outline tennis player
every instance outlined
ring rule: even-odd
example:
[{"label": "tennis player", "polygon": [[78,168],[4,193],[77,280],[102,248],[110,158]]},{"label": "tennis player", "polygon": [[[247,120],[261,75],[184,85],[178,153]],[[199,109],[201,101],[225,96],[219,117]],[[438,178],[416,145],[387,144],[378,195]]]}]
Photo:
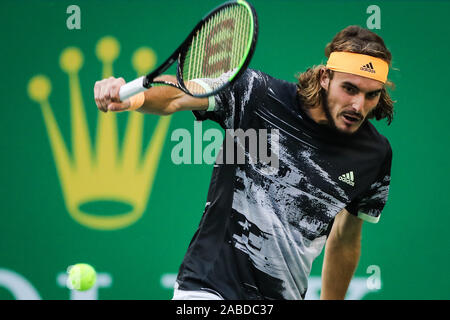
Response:
[{"label": "tennis player", "polygon": [[[209,119],[217,122],[225,129],[264,129],[278,133],[279,166],[275,172],[265,163],[223,163],[214,166],[205,209],[199,225],[181,265],[175,286],[174,299],[304,299],[312,263],[326,246],[322,274],[321,299],[344,299],[350,282],[359,261],[363,220],[374,224],[378,221],[388,198],[392,153],[388,140],[378,132],[368,119],[386,119],[389,125],[393,118],[393,103],[385,88],[391,84],[387,79],[391,56],[382,39],[371,31],[355,26],[349,26],[338,33],[325,49],[327,64],[311,68],[299,75],[297,84],[276,79],[262,72],[248,69],[233,85],[211,98],[193,98],[173,87],[154,87],[128,101],[119,102],[118,91],[124,80],[112,78],[97,82],[94,89],[97,106],[102,111],[136,110],[140,112],[165,115],[184,110],[192,110],[198,121]],[[215,86],[224,79],[200,79],[195,83],[205,86]],[[162,76],[167,80],[174,79],[169,76]],[[227,152],[225,143],[222,152]]]}]

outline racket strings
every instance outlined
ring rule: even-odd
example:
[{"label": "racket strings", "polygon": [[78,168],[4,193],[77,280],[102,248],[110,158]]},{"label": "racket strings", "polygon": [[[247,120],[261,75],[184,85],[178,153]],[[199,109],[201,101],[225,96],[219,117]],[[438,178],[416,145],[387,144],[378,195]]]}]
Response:
[{"label": "racket strings", "polygon": [[197,84],[190,84],[189,80],[218,78],[223,74],[240,67],[248,54],[249,42],[252,38],[252,24],[253,22],[251,14],[244,6],[236,4],[231,6],[226,7],[218,12],[208,19],[192,38],[190,46],[181,62],[181,66],[184,83],[189,91],[194,94],[200,94],[207,93],[207,90],[215,90],[216,88],[205,89]]}]

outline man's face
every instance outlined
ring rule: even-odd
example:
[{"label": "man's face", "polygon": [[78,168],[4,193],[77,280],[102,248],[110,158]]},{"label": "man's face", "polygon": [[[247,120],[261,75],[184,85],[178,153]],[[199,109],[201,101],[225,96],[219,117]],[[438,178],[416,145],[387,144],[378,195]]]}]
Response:
[{"label": "man's face", "polygon": [[326,98],[324,102],[323,108],[328,121],[328,125],[343,133],[352,134],[358,130],[368,115],[377,105],[379,101],[383,83],[375,80],[351,74],[340,72],[335,72],[331,80],[326,72],[321,79],[321,85],[326,91]]}]

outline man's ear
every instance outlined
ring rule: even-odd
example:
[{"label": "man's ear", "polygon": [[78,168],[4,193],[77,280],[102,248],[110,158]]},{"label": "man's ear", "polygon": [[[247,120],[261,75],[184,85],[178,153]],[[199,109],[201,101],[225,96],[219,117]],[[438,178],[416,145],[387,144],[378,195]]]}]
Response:
[{"label": "man's ear", "polygon": [[324,66],[320,71],[320,84],[322,88],[326,91],[328,90],[330,79],[330,74]]}]

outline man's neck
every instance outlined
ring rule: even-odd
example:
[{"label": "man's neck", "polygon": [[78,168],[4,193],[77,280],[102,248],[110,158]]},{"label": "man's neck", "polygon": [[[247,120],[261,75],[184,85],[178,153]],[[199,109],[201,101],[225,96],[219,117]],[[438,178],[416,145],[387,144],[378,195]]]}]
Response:
[{"label": "man's neck", "polygon": [[313,119],[316,123],[321,124],[328,124],[328,120],[321,104],[320,104],[311,108],[307,108],[303,107],[304,111],[309,115],[311,119]]}]

